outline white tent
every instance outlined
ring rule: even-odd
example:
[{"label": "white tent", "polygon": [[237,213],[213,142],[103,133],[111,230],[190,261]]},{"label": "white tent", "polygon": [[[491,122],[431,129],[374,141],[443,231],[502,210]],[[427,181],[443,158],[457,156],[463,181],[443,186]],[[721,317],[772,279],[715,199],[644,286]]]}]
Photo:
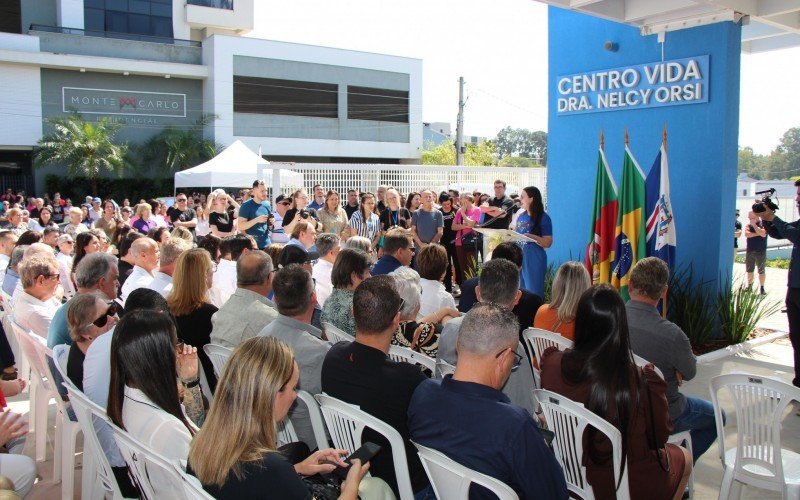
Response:
[{"label": "white tent", "polygon": [[[259,165],[268,165],[267,161],[252,151],[241,140],[237,140],[211,160],[189,169],[175,173],[174,180],[175,188],[207,186],[211,189],[223,187],[232,188],[240,188],[251,187],[254,180],[258,179],[259,171]],[[280,169],[281,184],[303,186],[303,175],[287,169]]]}]

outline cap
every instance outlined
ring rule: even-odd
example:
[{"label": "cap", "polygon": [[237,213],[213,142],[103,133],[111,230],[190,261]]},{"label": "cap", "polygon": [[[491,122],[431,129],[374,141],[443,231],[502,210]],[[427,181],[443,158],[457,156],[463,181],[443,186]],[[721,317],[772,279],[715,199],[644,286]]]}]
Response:
[{"label": "cap", "polygon": [[61,244],[65,242],[73,242],[73,239],[71,235],[67,234],[61,234],[57,239],[57,244]]},{"label": "cap", "polygon": [[286,195],[282,194],[279,194],[275,199],[275,203],[277,204],[286,199],[287,198]]},{"label": "cap", "polygon": [[99,197],[95,197],[94,199],[93,197],[92,203],[101,203],[102,201]]},{"label": "cap", "polygon": [[292,264],[302,264],[319,259],[319,253],[314,251],[309,252],[297,245],[292,244],[288,244],[280,251],[278,258],[278,268],[282,268]]}]

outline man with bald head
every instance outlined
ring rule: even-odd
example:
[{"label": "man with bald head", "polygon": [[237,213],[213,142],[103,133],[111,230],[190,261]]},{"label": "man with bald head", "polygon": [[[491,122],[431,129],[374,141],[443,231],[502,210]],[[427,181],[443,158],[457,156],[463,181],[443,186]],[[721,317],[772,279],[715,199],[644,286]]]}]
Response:
[{"label": "man with bald head", "polygon": [[154,274],[154,278],[146,287],[156,291],[165,298],[171,292],[173,284],[172,276],[179,256],[184,252],[192,248],[192,244],[186,240],[181,238],[171,237],[160,247],[160,254],[159,269]]},{"label": "man with bald head", "polygon": [[140,238],[135,240],[132,244],[129,252],[134,264],[133,270],[126,280],[121,290],[120,298],[125,301],[128,295],[135,289],[147,287],[154,279],[154,272],[158,267],[160,255],[158,244],[153,240],[149,238]]},{"label": "man with bald head", "polygon": [[211,343],[233,348],[243,341],[255,336],[278,316],[276,305],[266,297],[272,292],[273,265],[270,257],[264,251],[254,250],[241,255],[236,262],[237,288],[227,301],[212,317],[212,324]]}]

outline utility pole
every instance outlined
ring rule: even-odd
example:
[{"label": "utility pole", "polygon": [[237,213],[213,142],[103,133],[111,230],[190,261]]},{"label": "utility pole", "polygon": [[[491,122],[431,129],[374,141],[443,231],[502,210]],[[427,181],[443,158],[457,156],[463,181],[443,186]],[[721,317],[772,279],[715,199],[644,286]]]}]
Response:
[{"label": "utility pole", "polygon": [[463,94],[464,88],[464,77],[459,77],[459,108],[457,120],[456,141],[456,165],[463,165],[465,148],[463,142],[464,110],[465,103]]}]

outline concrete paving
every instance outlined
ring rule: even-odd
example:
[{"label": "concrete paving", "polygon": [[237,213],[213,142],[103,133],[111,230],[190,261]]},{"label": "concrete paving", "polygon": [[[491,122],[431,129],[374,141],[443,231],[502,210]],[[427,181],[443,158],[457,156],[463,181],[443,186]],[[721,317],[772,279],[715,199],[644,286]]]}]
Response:
[{"label": "concrete paving", "polygon": [[[681,391],[688,395],[709,399],[709,380],[716,375],[739,372],[773,377],[791,384],[793,369],[792,349],[787,338],[782,338],[770,343],[758,346],[749,351],[699,365],[697,377],[683,384]],[[695,499],[717,499],[723,472],[716,443],[695,465]],[[48,500],[61,497],[60,485],[52,482],[53,463],[52,459],[53,431],[51,427],[48,437],[47,461],[37,464],[41,478],[27,497],[32,500]],[[782,439],[783,447],[800,453],[800,416],[794,415],[800,405],[796,405],[783,416]],[[770,300],[782,301],[785,293],[787,271],[768,269],[766,287]],[[735,442],[736,419],[729,399],[723,393],[720,403],[728,410],[728,418],[726,446],[733,446]],[[788,332],[787,316],[779,312],[760,322],[758,326]],[[767,500],[781,497],[778,493],[752,488],[744,487],[742,498]],[[11,398],[8,405],[16,412],[27,413],[29,407],[26,394]],[[75,499],[80,498],[81,484],[80,467],[76,467],[75,478]],[[30,435],[24,452],[29,456],[33,456],[34,435]],[[734,277],[743,276],[745,267],[741,264],[734,264]],[[50,411],[52,416],[55,412],[55,404],[51,402]]]}]

